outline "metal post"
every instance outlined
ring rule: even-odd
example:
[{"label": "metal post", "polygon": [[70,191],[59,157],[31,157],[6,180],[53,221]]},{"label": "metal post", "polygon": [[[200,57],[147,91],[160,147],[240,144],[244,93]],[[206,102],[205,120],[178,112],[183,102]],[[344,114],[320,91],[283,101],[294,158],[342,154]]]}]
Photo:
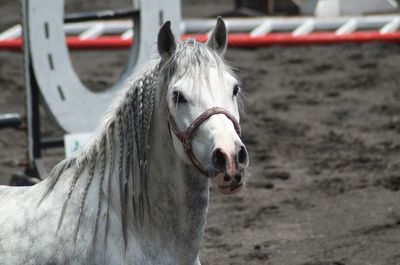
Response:
[{"label": "metal post", "polygon": [[26,117],[28,140],[28,156],[29,162],[31,167],[33,167],[34,153],[34,146],[35,144],[33,140],[34,130],[32,125],[34,124],[33,106],[32,97],[34,92],[31,87],[31,69],[30,60],[29,43],[29,39],[28,22],[26,18],[27,16],[27,10],[28,0],[21,0],[23,25],[22,35],[23,37],[24,62],[24,71],[26,94],[26,110],[27,114]]},{"label": "metal post", "polygon": [[39,88],[35,77],[31,60],[31,54],[29,46],[29,34],[27,16],[28,0],[22,0],[23,26],[23,38],[24,60],[25,83],[26,93],[27,130],[28,138],[28,154],[29,164],[26,170],[30,174],[37,178],[41,177],[41,173],[45,173],[41,168],[39,169],[37,165],[42,164],[39,161],[41,157],[41,148],[40,121],[39,98]]},{"label": "metal post", "polygon": [[37,83],[33,71],[31,63],[29,66],[29,81],[30,85],[26,89],[30,89],[31,93],[30,100],[30,104],[26,107],[28,107],[27,111],[31,113],[30,118],[29,124],[28,128],[32,128],[30,130],[29,137],[32,144],[30,145],[32,149],[32,157],[30,157],[30,160],[33,161],[42,157],[41,150],[41,144],[40,121],[39,97],[39,88]]}]

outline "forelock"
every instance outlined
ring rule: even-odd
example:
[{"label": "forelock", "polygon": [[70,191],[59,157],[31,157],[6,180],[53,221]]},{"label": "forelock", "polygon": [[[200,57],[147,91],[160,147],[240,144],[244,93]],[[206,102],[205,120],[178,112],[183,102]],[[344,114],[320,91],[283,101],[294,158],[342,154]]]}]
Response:
[{"label": "forelock", "polygon": [[187,77],[196,82],[210,82],[209,71],[205,71],[206,69],[215,68],[219,76],[223,77],[224,72],[228,72],[233,76],[235,76],[232,70],[218,54],[203,43],[200,43],[193,39],[189,39],[185,41],[178,43],[176,51],[172,57],[167,61],[165,63],[162,68],[162,73],[161,80],[167,82],[171,80],[175,80]]}]

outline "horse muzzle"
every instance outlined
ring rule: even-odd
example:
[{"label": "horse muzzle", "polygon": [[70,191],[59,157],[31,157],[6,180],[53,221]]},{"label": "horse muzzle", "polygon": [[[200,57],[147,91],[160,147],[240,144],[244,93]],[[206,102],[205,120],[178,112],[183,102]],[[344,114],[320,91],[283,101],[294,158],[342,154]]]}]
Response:
[{"label": "horse muzzle", "polygon": [[[219,174],[221,175],[217,175],[214,179],[213,177],[212,180],[216,186],[218,191],[221,193],[226,194],[232,194],[236,193],[240,191],[244,185],[244,181],[228,180],[224,180],[227,179],[233,179],[225,174]],[[236,174],[235,178],[238,176]],[[244,177],[239,177],[242,178]]]},{"label": "horse muzzle", "polygon": [[[241,133],[241,129],[239,124],[235,117],[230,112],[223,108],[219,107],[214,107],[205,111],[199,116],[187,127],[185,131],[181,132],[178,127],[168,108],[166,112],[167,116],[166,118],[170,133],[172,131],[179,141],[181,142],[185,152],[195,168],[204,175],[208,177],[213,177],[217,174],[210,174],[210,171],[205,168],[200,162],[195,155],[192,148],[192,138],[196,130],[206,121],[212,116],[218,114],[223,114],[231,121],[238,136],[240,137]],[[234,155],[228,156],[226,152],[221,148],[217,148],[213,151],[211,159],[212,161],[213,171],[222,172],[226,175],[225,179],[239,179],[238,174],[233,173],[233,169],[238,167],[234,166],[234,164],[240,167],[247,167],[248,163],[248,156],[247,151],[241,141],[236,150]],[[225,190],[226,186],[220,186]],[[241,183],[241,181],[236,181],[237,183]],[[232,185],[236,187],[238,184]]]},{"label": "horse muzzle", "polygon": [[247,151],[244,145],[240,143],[235,154],[230,155],[221,148],[217,148],[213,151],[211,160],[212,160],[213,171],[217,173],[213,175],[212,180],[217,187],[220,192],[224,194],[232,194],[240,191],[244,184],[244,180],[248,163],[248,156]]}]

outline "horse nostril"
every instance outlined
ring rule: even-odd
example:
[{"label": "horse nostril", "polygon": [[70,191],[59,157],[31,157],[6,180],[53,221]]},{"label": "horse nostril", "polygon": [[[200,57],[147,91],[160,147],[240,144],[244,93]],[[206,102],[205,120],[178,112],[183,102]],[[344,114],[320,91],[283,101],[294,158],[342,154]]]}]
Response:
[{"label": "horse nostril", "polygon": [[228,182],[229,180],[230,182],[231,178],[229,175],[225,174],[224,177],[224,181]]},{"label": "horse nostril", "polygon": [[242,176],[238,174],[238,175],[235,176],[235,179],[237,183],[240,183],[242,179]]},{"label": "horse nostril", "polygon": [[221,170],[225,169],[226,165],[226,156],[224,152],[223,152],[221,148],[218,148],[214,150],[212,156],[212,163],[214,167]]},{"label": "horse nostril", "polygon": [[248,156],[247,151],[244,145],[241,145],[237,154],[237,159],[239,164],[243,164],[247,163]]}]

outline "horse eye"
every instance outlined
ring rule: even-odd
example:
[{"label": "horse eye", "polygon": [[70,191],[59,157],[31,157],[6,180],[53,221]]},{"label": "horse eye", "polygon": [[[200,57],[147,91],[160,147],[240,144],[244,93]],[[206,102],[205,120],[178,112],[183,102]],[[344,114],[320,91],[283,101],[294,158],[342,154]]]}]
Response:
[{"label": "horse eye", "polygon": [[233,96],[236,96],[238,94],[239,90],[240,89],[238,84],[236,84],[233,89]]},{"label": "horse eye", "polygon": [[187,103],[187,99],[183,96],[183,94],[178,91],[173,91],[173,100],[175,103],[176,104],[180,104]]}]

